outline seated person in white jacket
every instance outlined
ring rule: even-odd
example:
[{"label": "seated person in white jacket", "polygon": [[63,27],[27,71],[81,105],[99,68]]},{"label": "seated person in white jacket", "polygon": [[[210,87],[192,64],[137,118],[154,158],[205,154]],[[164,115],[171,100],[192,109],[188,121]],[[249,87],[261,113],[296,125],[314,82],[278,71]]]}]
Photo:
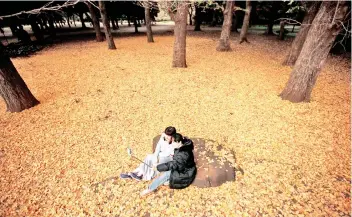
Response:
[{"label": "seated person in white jacket", "polygon": [[[176,134],[176,129],[171,126],[166,128],[164,132],[161,136],[156,146],[155,152],[152,154],[148,154],[144,160],[144,163],[141,163],[133,172],[125,173],[120,174],[120,178],[124,179],[128,179],[132,178],[138,181],[145,180],[145,181],[153,179],[157,175],[157,171],[152,168],[157,164],[165,163],[171,161],[172,161],[174,153],[174,148],[172,144],[172,136]],[[150,164],[150,167],[146,166]]]}]

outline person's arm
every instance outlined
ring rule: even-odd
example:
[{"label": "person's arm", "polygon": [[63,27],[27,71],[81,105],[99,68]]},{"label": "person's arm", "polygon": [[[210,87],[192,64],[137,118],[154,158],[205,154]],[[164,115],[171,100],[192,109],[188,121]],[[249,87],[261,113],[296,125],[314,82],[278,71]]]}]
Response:
[{"label": "person's arm", "polygon": [[156,162],[157,161],[159,154],[161,150],[161,144],[164,139],[164,133],[162,133],[160,138],[157,144],[154,152],[153,155],[154,161],[156,158]]},{"label": "person's arm", "polygon": [[157,169],[159,172],[171,170],[183,171],[185,168],[186,162],[188,157],[188,153],[184,152],[186,153],[182,153],[182,157],[181,155],[174,156],[174,158],[172,161],[165,163],[157,165]]}]

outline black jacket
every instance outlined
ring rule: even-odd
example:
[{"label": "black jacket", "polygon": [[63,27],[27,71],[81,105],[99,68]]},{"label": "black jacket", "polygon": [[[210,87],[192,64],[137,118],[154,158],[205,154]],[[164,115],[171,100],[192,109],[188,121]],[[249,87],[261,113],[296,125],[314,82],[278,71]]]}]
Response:
[{"label": "black jacket", "polygon": [[180,189],[188,187],[193,181],[196,175],[197,170],[196,165],[194,161],[193,148],[194,148],[192,140],[186,138],[182,145],[179,149],[175,149],[173,159],[172,161],[165,163],[157,165],[157,170],[161,172],[163,171],[167,171],[171,170],[171,174],[170,178],[169,183],[170,188],[175,189]]}]

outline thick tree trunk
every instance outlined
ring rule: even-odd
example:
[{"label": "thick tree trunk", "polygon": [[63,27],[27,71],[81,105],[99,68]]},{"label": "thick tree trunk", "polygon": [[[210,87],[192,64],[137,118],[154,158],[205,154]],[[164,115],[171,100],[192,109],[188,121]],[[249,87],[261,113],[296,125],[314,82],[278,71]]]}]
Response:
[{"label": "thick tree trunk", "polygon": [[84,13],[79,13],[79,17],[82,24],[82,28],[84,29],[87,28],[84,21],[83,14]]},{"label": "thick tree trunk", "polygon": [[280,40],[284,40],[285,34],[285,27],[284,29],[285,25],[285,21],[281,21],[280,24],[279,41]]},{"label": "thick tree trunk", "polygon": [[93,6],[88,2],[87,4],[89,11],[90,14],[92,19],[93,27],[95,31],[96,35],[96,41],[99,42],[103,41],[104,39],[102,33],[100,29],[100,23],[98,19],[94,10]]},{"label": "thick tree trunk", "polygon": [[202,8],[198,7],[200,6],[196,4],[195,7],[195,26],[194,31],[201,31],[201,28],[200,28],[202,21],[201,14]]},{"label": "thick tree trunk", "polygon": [[154,42],[153,37],[151,24],[150,11],[150,7],[148,1],[145,7],[145,15],[146,25],[147,37],[147,41],[150,42]]},{"label": "thick tree trunk", "polygon": [[12,63],[9,57],[4,55],[1,50],[3,49],[0,47],[0,95],[4,100],[7,106],[7,111],[12,112],[20,112],[25,109],[27,109],[39,104],[39,101],[34,97],[21,77]]},{"label": "thick tree trunk", "polygon": [[249,43],[249,42],[247,38],[247,34],[249,26],[250,16],[252,8],[251,5],[251,0],[247,0],[246,3],[246,9],[245,16],[243,22],[243,24],[241,30],[239,43],[245,42]]},{"label": "thick tree trunk", "polygon": [[309,102],[311,97],[311,93],[316,82],[318,75],[326,60],[329,52],[336,37],[342,28],[341,23],[345,20],[348,7],[347,7],[346,2],[325,1],[321,3],[319,11],[314,19],[303,46],[286,86],[280,95],[282,99],[291,101],[292,102]]},{"label": "thick tree trunk", "polygon": [[99,1],[99,5],[102,19],[105,35],[106,39],[108,42],[108,48],[111,49],[116,49],[116,48],[110,29],[109,21],[108,19],[106,10],[105,3],[104,1]]},{"label": "thick tree trunk", "polygon": [[300,29],[292,43],[290,50],[286,57],[286,58],[283,63],[283,65],[287,65],[292,66],[294,65],[300,53],[307,36],[308,32],[315,17],[318,11],[321,4],[321,2],[311,2],[311,4],[307,12],[301,25]]},{"label": "thick tree trunk", "polygon": [[174,67],[185,68],[187,67],[186,60],[186,42],[187,24],[188,6],[188,2],[184,1],[182,1],[178,3],[176,14],[172,16],[175,23],[174,32],[175,37],[173,55],[173,59],[172,66]]},{"label": "thick tree trunk", "polygon": [[226,7],[223,13],[224,15],[224,19],[222,29],[221,36],[216,49],[218,51],[229,51],[231,50],[230,43],[230,32],[232,20],[232,14],[234,2],[232,1],[227,1],[226,3]]}]

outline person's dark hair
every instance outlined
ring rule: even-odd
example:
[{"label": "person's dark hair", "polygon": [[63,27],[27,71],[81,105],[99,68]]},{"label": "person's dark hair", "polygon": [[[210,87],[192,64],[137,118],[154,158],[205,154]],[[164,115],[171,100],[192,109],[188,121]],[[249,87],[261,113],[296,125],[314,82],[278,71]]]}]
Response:
[{"label": "person's dark hair", "polygon": [[183,144],[183,136],[179,133],[175,133],[173,136],[175,142],[182,142]]},{"label": "person's dark hair", "polygon": [[176,128],[174,127],[170,126],[165,129],[165,134],[169,136],[174,136],[172,135],[176,134]]}]

